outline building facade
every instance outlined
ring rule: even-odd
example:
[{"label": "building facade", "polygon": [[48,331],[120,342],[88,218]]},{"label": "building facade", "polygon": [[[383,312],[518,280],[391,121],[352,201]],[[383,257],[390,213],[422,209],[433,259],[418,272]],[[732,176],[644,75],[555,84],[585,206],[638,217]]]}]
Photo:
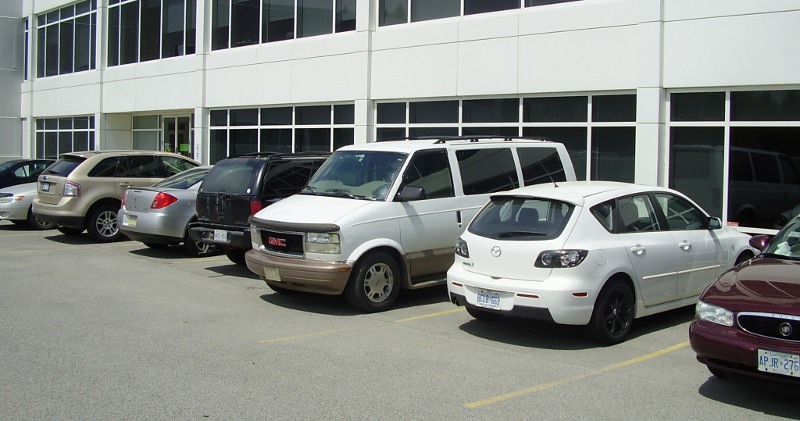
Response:
[{"label": "building facade", "polygon": [[463,0],[22,0],[21,9],[4,2],[0,19],[0,33],[19,41],[11,51],[0,50],[0,84],[10,95],[3,99],[1,156],[54,157],[63,152],[86,149],[170,149],[209,164],[232,154],[261,151],[333,150],[343,145],[411,136],[492,134],[543,137],[566,144],[580,179],[604,179],[670,186],[686,192],[711,213],[755,233],[772,229],[800,200],[800,55],[792,54],[791,40],[800,39],[800,6],[794,0]]}]

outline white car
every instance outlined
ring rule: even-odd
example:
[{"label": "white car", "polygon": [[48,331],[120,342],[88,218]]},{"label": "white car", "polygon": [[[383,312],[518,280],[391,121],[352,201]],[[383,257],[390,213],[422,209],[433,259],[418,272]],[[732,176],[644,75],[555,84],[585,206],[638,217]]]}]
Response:
[{"label": "white car", "polygon": [[634,319],[696,303],[699,294],[725,270],[755,255],[748,242],[750,236],[722,224],[681,193],[667,188],[601,181],[540,184],[494,194],[457,241],[455,262],[446,274],[450,302],[463,306],[476,319],[493,320],[505,315],[540,319],[568,325],[585,325],[588,334],[600,343],[611,344],[623,341],[629,333]]},{"label": "white car", "polygon": [[37,183],[33,182],[10,186],[0,189],[0,220],[8,220],[18,225],[26,225],[31,228],[36,229],[49,229],[54,228],[54,224],[45,222],[40,220],[33,215],[31,211],[32,203],[37,193]]}]

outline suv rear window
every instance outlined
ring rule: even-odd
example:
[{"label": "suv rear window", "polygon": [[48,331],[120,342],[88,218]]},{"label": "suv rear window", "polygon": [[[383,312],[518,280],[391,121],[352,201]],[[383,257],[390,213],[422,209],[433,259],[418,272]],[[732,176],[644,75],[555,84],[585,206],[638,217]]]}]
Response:
[{"label": "suv rear window", "polygon": [[85,158],[74,156],[63,156],[45,170],[42,174],[49,175],[55,175],[62,176],[66,177],[70,175],[73,170],[83,162],[85,161]]},{"label": "suv rear window", "polygon": [[250,192],[254,175],[262,168],[264,162],[257,159],[230,159],[228,160],[223,160],[215,164],[206,176],[200,189],[203,192],[222,192],[242,194],[255,194],[255,192]]},{"label": "suv rear window", "polygon": [[516,196],[493,196],[490,201],[480,212],[469,227],[469,232],[486,238],[509,240],[547,240],[557,238],[561,233],[574,209],[574,205],[559,201],[549,199],[514,197]]}]

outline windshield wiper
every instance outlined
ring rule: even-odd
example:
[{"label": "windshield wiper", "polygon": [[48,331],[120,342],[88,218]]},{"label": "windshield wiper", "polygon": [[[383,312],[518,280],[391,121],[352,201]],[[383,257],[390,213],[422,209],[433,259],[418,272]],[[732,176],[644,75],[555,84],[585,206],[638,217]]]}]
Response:
[{"label": "windshield wiper", "polygon": [[499,234],[498,237],[501,238],[522,237],[523,236],[546,236],[546,233],[529,231],[513,231],[509,232],[504,232]]},{"label": "windshield wiper", "polygon": [[318,195],[317,189],[314,187],[310,186],[306,186],[299,192],[302,194],[307,194]]}]

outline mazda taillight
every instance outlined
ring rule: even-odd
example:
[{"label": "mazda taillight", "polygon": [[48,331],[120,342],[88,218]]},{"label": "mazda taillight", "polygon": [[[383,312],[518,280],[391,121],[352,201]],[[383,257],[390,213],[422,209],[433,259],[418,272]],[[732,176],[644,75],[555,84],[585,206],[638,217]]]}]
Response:
[{"label": "mazda taillight", "polygon": [[151,205],[151,209],[160,209],[168,206],[174,203],[179,199],[169,194],[163,192],[159,192],[155,197]]}]

